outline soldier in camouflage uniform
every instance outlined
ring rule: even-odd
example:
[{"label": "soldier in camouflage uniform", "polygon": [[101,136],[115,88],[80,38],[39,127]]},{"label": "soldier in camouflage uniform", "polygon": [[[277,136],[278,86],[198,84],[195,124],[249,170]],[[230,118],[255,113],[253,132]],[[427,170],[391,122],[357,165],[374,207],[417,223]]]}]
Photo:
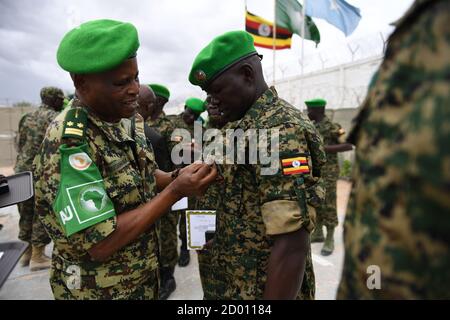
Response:
[{"label": "soldier in camouflage uniform", "polygon": [[[157,169],[152,150],[146,143],[143,118],[136,113],[139,85],[136,53],[139,43],[136,29],[132,24],[109,20],[93,20],[85,23],[66,34],[59,47],[57,56],[59,65],[71,74],[77,93],[71,107],[63,111],[50,125],[40,151],[35,160],[38,181],[36,185],[36,207],[38,215],[54,243],[50,283],[56,299],[154,299],[158,297],[158,240],[154,224],[172,205],[182,197],[202,194],[216,176],[216,169],[205,164],[195,164],[173,173],[167,173]],[[90,192],[88,200],[81,193],[82,189]],[[79,185],[73,185],[74,181],[88,181]],[[94,191],[85,186],[92,184],[96,186]],[[79,189],[80,196],[70,198]],[[105,212],[101,211],[105,206],[112,209]]]},{"label": "soldier in camouflage uniform", "polygon": [[[352,150],[351,144],[345,143],[341,143],[345,134],[345,130],[337,123],[333,123],[325,114],[326,101],[322,99],[314,99],[305,102],[308,112],[308,117],[312,120],[323,139],[324,143],[324,147],[327,154],[327,163],[322,169],[321,174],[326,192],[325,202],[316,210],[316,218],[317,224],[316,228],[311,236],[311,242],[321,242],[325,240],[321,253],[324,256],[330,255],[334,249],[334,230],[338,223],[336,197],[336,186],[339,175],[339,167],[337,153]],[[326,239],[324,238],[322,226],[326,226],[327,232]]]},{"label": "soldier in camouflage uniform", "polygon": [[[205,299],[213,297],[214,293],[215,292],[210,289],[215,287],[214,278],[215,280],[215,274],[211,262],[211,251],[207,249],[209,247],[205,245],[205,249],[197,251],[200,278]],[[194,208],[196,210],[210,210],[217,211],[220,199],[220,193],[223,187],[222,183],[218,182],[218,183],[211,185],[204,196],[200,197],[196,197]],[[220,129],[224,127],[226,123],[221,120],[218,108],[215,105],[207,104],[205,106],[208,113],[208,122],[204,129]]]},{"label": "soldier in camouflage uniform", "polygon": [[[193,140],[194,137],[194,123],[199,122],[203,123],[203,119],[199,116],[205,110],[204,103],[202,100],[195,98],[190,98],[186,100],[184,110],[181,114],[169,116],[175,128],[185,129],[188,130]],[[185,210],[177,211],[179,218],[179,236],[181,243],[179,260],[178,262],[179,266],[183,267],[188,265],[190,261],[190,256],[189,251],[187,248],[186,219]],[[194,198],[188,198],[188,209],[193,209],[196,201]],[[201,106],[200,105],[199,101],[202,101]],[[178,143],[182,141],[177,141],[174,143]],[[194,104],[191,104],[193,100]]]},{"label": "soldier in camouflage uniform", "polygon": [[[224,182],[217,211],[216,233],[211,248],[211,263],[214,280],[205,291],[210,294],[206,299],[314,299],[315,290],[309,236],[314,227],[315,207],[323,200],[324,192],[318,185],[321,168],[326,160],[321,138],[314,126],[300,111],[285,101],[279,98],[274,88],[268,88],[263,77],[261,63],[253,44],[253,38],[244,31],[233,31],[217,37],[197,55],[192,67],[189,79],[192,84],[201,86],[208,94],[207,103],[217,107],[220,116],[227,124],[224,129],[271,129],[279,131],[279,143],[274,146],[279,148],[283,168],[277,158],[274,175],[262,174],[263,165],[249,163],[220,165]],[[250,147],[246,141],[246,149]]]},{"label": "soldier in camouflage uniform", "polygon": [[[147,105],[147,111],[144,117],[145,122],[150,127],[155,130],[164,138],[167,157],[164,157],[163,163],[159,164],[161,170],[169,171],[173,169],[173,165],[170,159],[170,151],[169,146],[172,146],[171,134],[174,129],[172,123],[162,111],[170,96],[168,89],[161,85],[157,84],[152,84],[147,86],[141,85],[139,101],[140,106],[144,104]],[[178,213],[171,211],[161,217],[159,226],[160,230],[160,255],[159,259],[160,265],[160,281],[161,279],[159,298],[165,301],[176,288],[176,284],[174,276],[175,267],[178,259],[177,244],[177,229]],[[154,95],[154,99],[149,99],[151,95],[145,94],[145,91],[153,91]]]},{"label": "soldier in camouflage uniform", "polygon": [[348,139],[357,148],[353,178],[354,182],[344,226],[345,254],[343,271],[337,299],[449,299],[450,267],[450,134],[450,40],[450,3],[446,1],[418,0],[396,24],[396,29],[389,38],[384,60],[373,80],[367,96],[356,118]]},{"label": "soldier in camouflage uniform", "polygon": [[[18,140],[18,153],[15,168],[16,173],[27,171],[33,171],[32,164],[41,144],[48,126],[53,119],[58,115],[62,108],[64,99],[64,94],[61,89],[53,87],[45,87],[41,89],[40,95],[42,103],[40,107],[35,111],[25,114],[19,122]],[[20,217],[19,224],[19,239],[30,244],[21,259],[22,266],[30,265],[30,270],[35,271],[50,267],[50,259],[44,255],[45,247],[50,241],[50,240],[45,230],[34,213],[34,197],[18,205]]]}]

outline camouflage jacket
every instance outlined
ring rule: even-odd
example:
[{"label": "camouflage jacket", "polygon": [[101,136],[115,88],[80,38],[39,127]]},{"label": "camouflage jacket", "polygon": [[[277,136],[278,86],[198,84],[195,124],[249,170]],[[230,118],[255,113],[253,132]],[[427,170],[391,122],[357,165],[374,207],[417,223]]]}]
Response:
[{"label": "camouflage jacket", "polygon": [[[221,187],[219,205],[217,209],[217,223],[211,259],[216,280],[216,299],[262,299],[266,279],[267,265],[272,242],[271,235],[280,234],[294,231],[304,227],[311,232],[314,222],[314,207],[309,207],[307,213],[299,209],[299,202],[295,192],[295,175],[285,176],[281,174],[280,163],[276,175],[261,175],[261,164],[242,164],[220,165],[224,181]],[[241,120],[228,125],[223,129],[279,129],[279,152],[288,158],[299,153],[309,153],[308,160],[310,166],[322,167],[326,160],[321,138],[314,126],[301,112],[277,96],[275,89],[271,87],[260,97]],[[324,192],[318,186],[317,179],[310,174],[305,177],[307,184],[303,186],[312,198],[323,198]],[[314,298],[314,283],[305,279],[301,297]],[[313,276],[312,264],[308,264],[306,274]]]},{"label": "camouflage jacket", "polygon": [[[340,139],[345,132],[343,128],[337,123],[334,123],[326,116],[319,122],[312,121],[323,138],[324,146],[337,144],[341,143]],[[338,171],[338,160],[337,153],[327,153],[326,158],[327,156],[327,162],[323,168],[323,172],[328,171]]]},{"label": "camouflage jacket", "polygon": [[[70,275],[66,269],[73,264],[81,269],[81,290],[69,290],[60,287],[52,289],[56,298],[69,299],[123,299],[134,297],[135,291],[157,270],[158,240],[154,225],[136,240],[119,250],[105,262],[93,262],[87,252],[92,247],[104,239],[116,229],[117,215],[132,210],[151,200],[156,195],[156,184],[154,174],[156,166],[152,150],[147,147],[142,118],[137,114],[135,122],[135,131],[131,129],[130,120],[124,119],[117,124],[110,124],[102,121],[92,113],[88,113],[88,123],[85,137],[90,150],[90,156],[98,168],[104,180],[105,190],[115,206],[116,216],[67,237],[52,207],[57,195],[61,178],[59,145],[72,142],[61,139],[65,115],[69,109],[65,109],[50,125],[40,152],[35,161],[38,179],[35,189],[36,208],[40,219],[54,243],[52,264],[51,283],[65,283]],[[83,107],[79,100],[75,100],[72,107]]]},{"label": "camouflage jacket", "polygon": [[19,137],[18,144],[18,153],[15,168],[16,172],[32,170],[32,164],[35,157],[38,154],[39,148],[44,138],[47,128],[52,121],[58,114],[58,112],[44,104],[34,111],[26,114],[21,118],[19,125],[19,129],[18,133]]},{"label": "camouflage jacket", "polygon": [[450,3],[446,1],[423,1],[416,1],[406,14],[397,24],[397,28],[389,38],[385,58],[362,106],[348,140],[356,146],[356,160],[353,175],[354,182],[345,222],[345,258],[342,278],[338,293],[339,299],[450,299],[450,292],[446,284],[450,283],[450,124],[450,29],[448,23],[450,19]]},{"label": "camouflage jacket", "polygon": [[171,150],[171,146],[173,143],[171,140],[171,135],[175,128],[174,124],[172,122],[166,114],[163,111],[156,120],[147,119],[146,122],[149,126],[154,128],[163,136],[166,143],[169,148],[169,150]]}]

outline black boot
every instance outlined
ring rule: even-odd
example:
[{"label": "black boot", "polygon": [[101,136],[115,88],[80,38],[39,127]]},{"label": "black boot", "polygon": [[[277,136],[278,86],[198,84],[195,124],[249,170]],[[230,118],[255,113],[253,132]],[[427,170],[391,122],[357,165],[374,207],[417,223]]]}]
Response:
[{"label": "black boot", "polygon": [[159,298],[161,300],[167,300],[171,294],[171,293],[175,291],[176,287],[176,284],[175,279],[173,275],[173,271],[168,267],[161,267],[160,271],[161,281],[160,287]]},{"label": "black boot", "polygon": [[189,250],[182,248],[181,247],[179,257],[178,264],[180,267],[184,267],[188,265],[190,261],[190,255]]}]

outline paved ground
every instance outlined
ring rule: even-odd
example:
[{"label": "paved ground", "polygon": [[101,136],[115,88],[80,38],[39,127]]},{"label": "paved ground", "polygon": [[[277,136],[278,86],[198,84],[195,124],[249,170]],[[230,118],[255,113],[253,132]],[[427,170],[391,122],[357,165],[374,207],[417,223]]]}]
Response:
[{"label": "paved ground", "polygon": [[[342,224],[350,188],[350,184],[345,181],[338,181],[338,203],[339,225],[335,233],[335,252],[330,256],[324,257],[320,255],[322,244],[312,244],[313,259],[316,277],[316,299],[334,299],[339,281],[342,267],[343,254],[342,237]],[[9,299],[53,299],[48,280],[48,270],[31,273],[28,268],[17,265],[0,291],[0,300]],[[181,268],[177,267],[175,271],[175,275],[177,283],[177,289],[170,297],[171,300],[185,299],[189,300],[202,299],[202,291],[198,273],[198,266],[196,253],[191,251],[191,262],[187,267]],[[16,206],[0,209],[0,224],[5,225],[0,232],[0,242],[16,240],[18,232],[18,214]],[[0,168],[0,173],[7,174],[11,174],[11,171]],[[50,245],[47,249],[47,254],[50,255],[51,251]]]}]

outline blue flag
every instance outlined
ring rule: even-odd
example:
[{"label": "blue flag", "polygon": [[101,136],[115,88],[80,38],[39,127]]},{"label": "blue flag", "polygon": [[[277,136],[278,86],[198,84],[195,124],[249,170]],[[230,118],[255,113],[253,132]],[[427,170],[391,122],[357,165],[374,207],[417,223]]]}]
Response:
[{"label": "blue flag", "polygon": [[361,18],[360,9],[349,4],[342,0],[307,0],[305,10],[306,15],[313,17],[322,18],[342,31],[343,31],[346,36],[350,35],[356,28]]}]

